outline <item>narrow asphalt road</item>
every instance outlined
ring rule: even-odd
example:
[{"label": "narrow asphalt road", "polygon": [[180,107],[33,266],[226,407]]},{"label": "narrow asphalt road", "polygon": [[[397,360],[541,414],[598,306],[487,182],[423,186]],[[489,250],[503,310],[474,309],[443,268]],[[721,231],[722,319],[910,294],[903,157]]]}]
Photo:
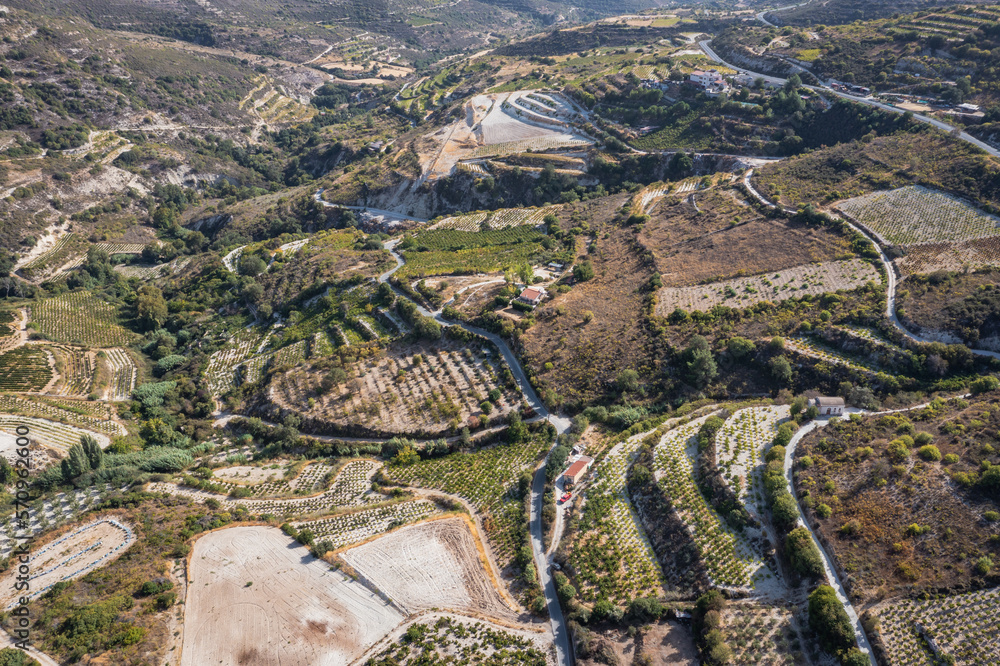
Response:
[{"label": "narrow asphalt road", "polygon": [[[996,157],[1000,157],[1000,151],[951,125],[937,119],[920,114],[913,114],[913,118],[950,133],[958,131],[957,137]],[[908,111],[865,97],[861,97],[832,89],[828,85],[816,86],[807,85],[803,87],[819,93],[835,95],[844,99],[874,107],[890,112],[904,114]],[[767,82],[777,85],[784,85],[788,79],[763,74],[726,62],[709,46],[711,39],[698,42],[700,47],[710,59],[743,74],[761,78]]]},{"label": "narrow asphalt road", "polygon": [[[543,589],[553,634],[558,666],[570,666],[574,660],[568,632],[551,574],[549,553],[545,549],[542,534],[541,515],[543,506],[545,479],[545,462],[535,470],[531,491],[529,529],[534,563]],[[445,319],[440,311],[431,311],[416,303],[418,312],[423,316],[431,317],[445,326],[457,325],[477,335],[483,336],[495,344],[500,351],[525,399],[538,417],[551,423],[559,435],[570,431],[571,419],[550,413],[537,395],[516,356],[504,340],[496,334],[463,322],[453,322]],[[396,266],[378,276],[378,282],[385,283],[406,263],[403,258],[395,249],[400,239],[395,239],[384,243],[384,247],[395,258]],[[555,533],[550,551],[555,551],[562,530]],[[397,295],[402,298],[409,297],[397,291]]]},{"label": "narrow asphalt road", "polygon": [[[937,340],[916,334],[908,330],[899,319],[896,313],[896,296],[898,285],[898,279],[895,271],[895,267],[876,238],[866,230],[860,227],[849,220],[841,218],[849,227],[869,240],[877,250],[887,275],[887,292],[886,315],[890,322],[899,332],[912,341],[920,343],[928,343],[939,342]],[[771,208],[778,208],[777,204],[770,201],[754,188],[751,182],[751,177],[754,170],[750,169],[744,174],[743,183],[751,195],[764,205]],[[1000,359],[1000,353],[988,350],[967,347],[971,353],[981,356]],[[793,210],[781,208],[787,214],[795,214]]]},{"label": "narrow asphalt road", "polygon": [[[820,542],[812,528],[809,524],[796,498],[796,506],[800,519],[801,524],[807,528],[824,561],[824,569],[828,579],[845,609],[854,627],[855,636],[860,647],[869,659],[871,666],[877,666],[874,655],[858,614],[848,597],[830,556]],[[821,425],[826,425],[829,420],[814,420],[801,428],[794,434],[787,447],[784,465],[784,473],[789,492],[796,497],[792,479],[792,463],[794,459],[795,448],[804,436]]]}]

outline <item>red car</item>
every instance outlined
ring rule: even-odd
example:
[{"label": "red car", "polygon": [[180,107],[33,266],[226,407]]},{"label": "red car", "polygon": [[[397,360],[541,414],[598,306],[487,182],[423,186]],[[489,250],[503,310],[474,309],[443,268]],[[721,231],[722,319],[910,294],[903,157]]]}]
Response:
[{"label": "red car", "polygon": [[560,499],[560,501],[564,503],[568,501],[572,497],[572,493],[566,492]]}]

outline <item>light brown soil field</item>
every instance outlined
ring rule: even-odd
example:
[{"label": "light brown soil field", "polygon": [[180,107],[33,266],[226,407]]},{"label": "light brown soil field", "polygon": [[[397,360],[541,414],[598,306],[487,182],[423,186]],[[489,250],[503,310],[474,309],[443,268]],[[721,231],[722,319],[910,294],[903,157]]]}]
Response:
[{"label": "light brown soil field", "polygon": [[226,666],[313,666],[317,664],[348,664],[404,620],[404,615],[365,586],[354,581],[315,558],[278,529],[267,527],[236,527],[206,534],[197,541],[190,556],[189,588],[185,605],[185,627],[181,666],[216,664]]},{"label": "light brown soil field", "polygon": [[494,388],[501,388],[503,394],[494,407],[489,417],[501,417],[519,405],[519,395],[499,387],[498,369],[488,365],[479,347],[466,347],[449,339],[437,343],[393,346],[381,357],[366,360],[350,369],[357,376],[323,394],[318,389],[325,373],[314,366],[305,366],[274,376],[268,390],[269,400],[319,422],[383,432],[404,433],[422,432],[434,435],[469,421],[470,417],[485,420],[480,404]]},{"label": "light brown soil field", "polygon": [[677,244],[695,239],[710,233],[725,230],[735,222],[748,222],[765,219],[735,189],[723,187],[715,187],[710,189],[691,192],[665,194],[659,198],[654,194],[648,194],[648,201],[640,195],[638,203],[650,217],[637,237],[640,243],[651,251],[658,260],[666,255],[668,250]]},{"label": "light brown soil field", "polygon": [[909,246],[905,250],[906,256],[893,260],[903,275],[926,274],[941,270],[958,271],[969,269],[977,270],[986,267],[1000,266],[1000,236],[991,238],[971,240],[958,243],[933,243]]},{"label": "light brown soil field", "polygon": [[779,220],[759,220],[668,247],[655,248],[654,253],[664,284],[670,286],[684,286],[736,277],[753,275],[769,271],[779,271],[806,264],[849,258],[852,254],[844,238],[826,230],[793,225]]},{"label": "light brown soil field", "polygon": [[856,289],[870,281],[878,283],[881,278],[871,264],[857,259],[803,265],[751,277],[741,278],[688,287],[664,287],[659,292],[655,314],[666,317],[677,307],[688,311],[707,311],[719,304],[740,309],[764,301],[777,302],[810,294],[815,295],[833,291]]},{"label": "light brown soil field", "polygon": [[[112,518],[104,518],[98,521],[79,527],[41,547],[36,546],[28,564],[31,570],[30,587],[32,599],[42,594],[56,583],[65,580],[74,580],[100,567],[105,566],[125,552],[136,540],[131,527]],[[14,582],[18,572],[16,567],[9,569],[3,585],[4,592],[0,597],[0,607],[9,610],[23,593],[14,589]]]},{"label": "light brown soil field", "polygon": [[269,467],[243,466],[233,466],[235,467],[222,468],[214,470],[213,476],[223,481],[227,481],[246,485],[250,485],[264,483],[271,481],[278,481],[284,478],[284,468],[280,467],[276,468]]},{"label": "light brown soil field", "polygon": [[411,613],[436,608],[478,613],[508,621],[516,621],[517,616],[504,602],[490,581],[471,533],[462,517],[434,521],[400,529],[388,535],[344,552],[340,555],[356,572],[383,592],[402,608]]}]

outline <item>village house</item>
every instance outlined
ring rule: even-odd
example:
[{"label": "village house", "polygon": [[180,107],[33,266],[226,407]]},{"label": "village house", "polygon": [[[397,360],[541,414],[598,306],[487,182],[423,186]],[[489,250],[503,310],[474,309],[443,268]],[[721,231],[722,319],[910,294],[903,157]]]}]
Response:
[{"label": "village house", "polygon": [[707,93],[714,95],[720,94],[728,90],[728,86],[725,80],[719,72],[715,70],[702,71],[696,70],[689,75],[689,81],[694,84],[702,88]]},{"label": "village house", "polygon": [[843,414],[845,406],[845,402],[843,398],[837,397],[815,397],[809,403],[817,407],[821,416],[838,416]]},{"label": "village house", "polygon": [[518,297],[519,301],[533,306],[537,306],[547,293],[543,287],[527,287],[522,291]]},{"label": "village house", "polygon": [[594,461],[593,458],[586,456],[581,456],[575,460],[563,474],[564,483],[575,485],[586,475]]}]

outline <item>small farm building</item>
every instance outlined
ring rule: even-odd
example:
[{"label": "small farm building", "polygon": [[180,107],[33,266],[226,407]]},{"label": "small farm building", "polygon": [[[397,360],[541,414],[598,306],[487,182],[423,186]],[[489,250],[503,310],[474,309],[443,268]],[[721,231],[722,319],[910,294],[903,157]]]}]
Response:
[{"label": "small farm building", "polygon": [[593,458],[586,456],[581,456],[575,460],[563,474],[564,480],[573,484],[578,483],[585,475],[593,463]]},{"label": "small farm building", "polygon": [[532,305],[538,305],[544,297],[546,293],[545,289],[540,287],[528,287],[522,291],[518,298],[522,302]]},{"label": "small farm building", "polygon": [[837,397],[817,397],[812,399],[811,404],[817,407],[821,416],[834,415],[842,415],[845,407],[845,402],[843,398]]}]

